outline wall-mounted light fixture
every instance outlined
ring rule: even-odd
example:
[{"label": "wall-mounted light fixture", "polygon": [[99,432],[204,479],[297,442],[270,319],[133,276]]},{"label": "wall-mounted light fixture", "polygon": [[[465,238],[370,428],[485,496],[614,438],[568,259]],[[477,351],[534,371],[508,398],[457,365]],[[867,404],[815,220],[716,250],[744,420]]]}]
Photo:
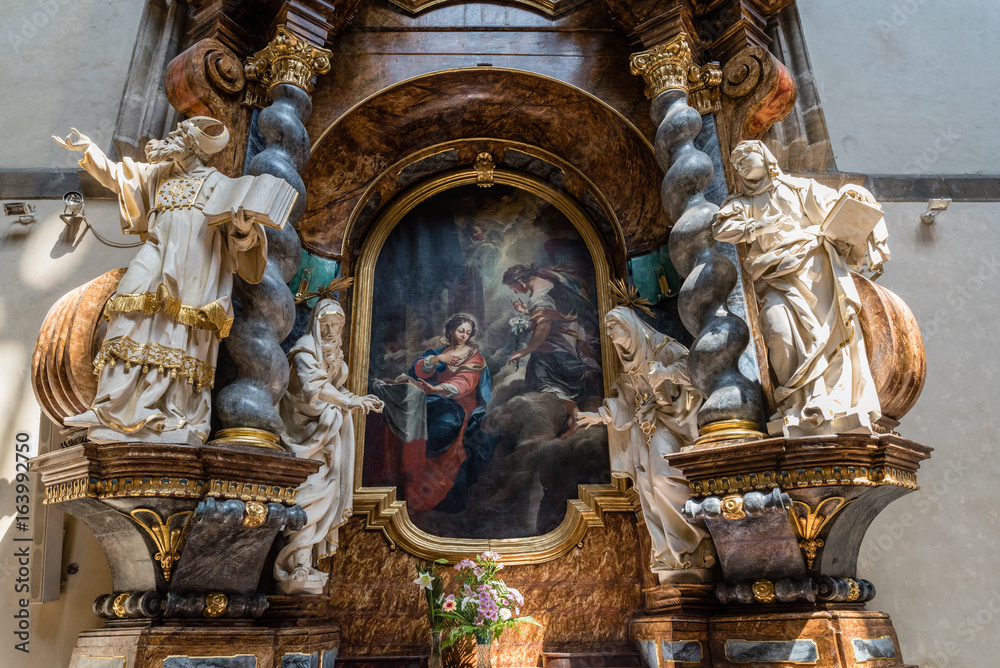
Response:
[{"label": "wall-mounted light fixture", "polygon": [[63,221],[74,233],[78,227],[79,223],[86,220],[84,198],[81,192],[75,191],[69,191],[63,195],[64,207],[64,212],[59,216]]},{"label": "wall-mounted light fixture", "polygon": [[18,216],[18,222],[24,224],[29,224],[35,222],[36,211],[34,205],[24,202],[10,202],[4,204],[4,211],[6,216]]},{"label": "wall-mounted light fixture", "polygon": [[947,210],[952,200],[949,198],[939,198],[929,200],[926,211],[921,214],[920,220],[923,224],[930,225],[934,223],[938,214],[943,211]]}]

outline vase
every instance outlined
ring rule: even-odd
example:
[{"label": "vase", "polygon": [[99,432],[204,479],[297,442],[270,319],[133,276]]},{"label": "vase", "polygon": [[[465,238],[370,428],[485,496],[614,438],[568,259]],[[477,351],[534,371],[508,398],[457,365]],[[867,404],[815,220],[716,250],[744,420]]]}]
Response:
[{"label": "vase", "polygon": [[428,659],[428,668],[442,668],[441,647],[441,630],[431,630],[431,653]]},{"label": "vase", "polygon": [[477,655],[476,668],[492,668],[491,655],[491,647],[493,639],[493,633],[491,629],[484,629],[475,633],[476,643],[476,651]]}]

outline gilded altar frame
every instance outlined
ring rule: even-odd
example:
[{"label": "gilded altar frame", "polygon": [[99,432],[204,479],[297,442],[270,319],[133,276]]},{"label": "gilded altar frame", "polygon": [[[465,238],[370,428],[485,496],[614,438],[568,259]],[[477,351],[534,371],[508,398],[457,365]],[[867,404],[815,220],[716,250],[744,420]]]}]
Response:
[{"label": "gilded altar frame", "polygon": [[[610,484],[578,485],[578,498],[569,500],[566,516],[555,530],[539,536],[497,539],[468,539],[439,537],[419,529],[409,518],[405,502],[397,499],[396,487],[363,487],[362,480],[366,415],[356,411],[353,415],[356,439],[353,506],[356,514],[366,513],[366,529],[381,531],[392,547],[428,560],[443,558],[453,563],[488,549],[500,553],[508,565],[541,563],[559,558],[581,544],[588,529],[603,526],[604,512],[635,512],[634,495],[625,494],[629,484],[623,479],[613,479]],[[388,207],[362,243],[358,260],[348,269],[355,280],[351,303],[350,358],[349,389],[358,394],[367,394],[375,266],[384,245],[395,226],[417,205],[435,195],[459,186],[483,183],[483,170],[470,167],[442,175],[413,187]],[[534,176],[493,167],[490,178],[492,183],[511,186],[543,198],[566,216],[582,237],[593,261],[597,287],[597,307],[601,321],[613,305],[608,287],[612,278],[607,248],[587,216],[574,200]],[[605,396],[610,393],[619,365],[613,346],[602,327],[600,332]]]}]

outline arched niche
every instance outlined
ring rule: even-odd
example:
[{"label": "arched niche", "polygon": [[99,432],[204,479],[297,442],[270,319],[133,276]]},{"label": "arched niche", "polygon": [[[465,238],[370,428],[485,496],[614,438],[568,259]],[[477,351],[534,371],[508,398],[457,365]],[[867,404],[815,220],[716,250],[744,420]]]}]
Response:
[{"label": "arched niche", "polygon": [[649,142],[626,118],[602,101],[571,85],[538,74],[482,66],[431,73],[390,86],[356,105],[332,124],[315,143],[304,175],[309,205],[298,227],[304,245],[310,252],[348,263],[373,225],[392,202],[415,183],[459,167],[471,166],[478,152],[491,152],[498,167],[535,176],[577,201],[595,223],[609,252],[621,263],[625,256],[654,250],[664,245],[670,227],[658,199],[662,175]]}]

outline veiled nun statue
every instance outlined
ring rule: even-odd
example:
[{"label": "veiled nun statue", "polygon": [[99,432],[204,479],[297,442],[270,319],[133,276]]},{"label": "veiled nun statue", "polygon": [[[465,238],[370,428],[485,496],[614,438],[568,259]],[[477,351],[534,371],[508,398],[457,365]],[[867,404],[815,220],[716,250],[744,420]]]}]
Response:
[{"label": "veiled nun statue", "polygon": [[741,191],[724,201],[713,230],[718,241],[747,244],[748,270],[760,304],[759,327],[767,346],[770,364],[779,384],[773,395],[779,409],[768,426],[771,433],[791,436],[871,430],[871,424],[880,417],[880,405],[868,363],[858,316],[862,303],[848,270],[860,270],[867,260],[868,269],[878,273],[889,258],[886,224],[880,220],[863,244],[852,246],[825,236],[820,228],[844,191],[855,199],[875,203],[869,192],[851,184],[838,191],[811,180],[784,175],[768,148],[759,141],[741,141],[730,158],[739,175]]},{"label": "veiled nun statue", "polygon": [[705,530],[686,522],[680,510],[691,493],[682,473],[667,463],[664,456],[677,452],[697,435],[697,412],[703,399],[691,385],[687,370],[687,349],[678,342],[647,325],[631,307],[619,306],[609,311],[605,318],[606,330],[623,365],[623,372],[614,383],[614,396],[605,399],[597,413],[580,412],[576,418],[582,427],[607,424],[612,476],[632,479],[639,496],[646,526],[651,538],[651,569],[662,582],[707,580],[714,558],[704,554],[709,542]]},{"label": "veiled nun statue", "polygon": [[306,510],[307,523],[300,531],[285,533],[288,541],[276,558],[274,572],[280,594],[321,594],[329,574],[316,570],[314,562],[335,553],[338,542],[338,529],[351,515],[354,469],[355,438],[351,411],[359,409],[365,412],[382,410],[382,402],[372,395],[358,396],[343,388],[348,372],[342,349],[343,310],[331,293],[338,288],[347,288],[347,282],[319,290],[319,299],[312,311],[308,330],[287,354],[291,365],[289,386],[280,403],[280,412],[284,425],[283,440],[290,451],[300,458],[322,461],[322,466],[299,487],[295,500]]}]

